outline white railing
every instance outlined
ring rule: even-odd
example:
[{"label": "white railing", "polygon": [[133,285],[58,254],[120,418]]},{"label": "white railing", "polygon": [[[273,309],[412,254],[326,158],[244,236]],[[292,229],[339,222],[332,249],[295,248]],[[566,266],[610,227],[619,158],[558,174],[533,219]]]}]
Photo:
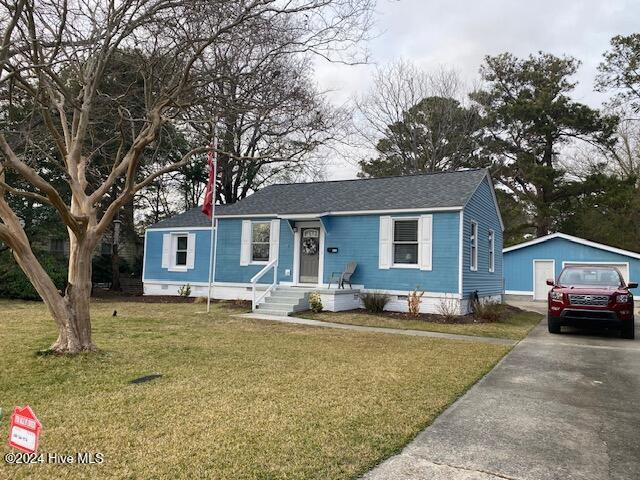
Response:
[{"label": "white railing", "polygon": [[[255,311],[256,305],[272,291],[276,287],[277,283],[277,270],[278,262],[276,258],[267,264],[263,269],[251,278],[252,292],[252,311]],[[263,293],[258,297],[257,296],[256,287],[258,280],[264,276],[272,267],[273,269],[273,281]]]}]

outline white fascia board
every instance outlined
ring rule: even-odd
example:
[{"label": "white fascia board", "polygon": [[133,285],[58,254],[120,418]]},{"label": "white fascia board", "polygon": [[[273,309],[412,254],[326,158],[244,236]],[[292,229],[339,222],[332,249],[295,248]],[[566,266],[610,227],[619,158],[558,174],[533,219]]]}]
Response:
[{"label": "white fascia board", "polygon": [[504,232],[505,228],[504,224],[499,207],[496,194],[495,195],[495,190],[492,179],[489,173],[488,169],[485,169],[485,175],[478,184],[471,195],[468,199],[464,206],[465,209],[471,199],[479,188],[485,178],[487,179],[490,187],[490,189],[496,210],[497,215],[500,223],[502,232]]},{"label": "white fascia board", "polygon": [[625,256],[628,256],[633,258],[640,259],[640,254],[638,253],[629,251],[606,245],[594,242],[577,237],[561,233],[554,233],[541,237],[516,245],[503,249],[503,253],[505,253],[533,245],[547,241],[556,238],[561,238],[576,243],[607,251]]}]

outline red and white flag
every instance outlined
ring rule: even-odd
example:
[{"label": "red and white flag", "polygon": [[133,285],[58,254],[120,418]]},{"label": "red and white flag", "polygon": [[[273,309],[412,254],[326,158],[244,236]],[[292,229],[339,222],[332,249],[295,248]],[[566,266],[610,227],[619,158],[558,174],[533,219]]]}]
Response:
[{"label": "red and white flag", "polygon": [[215,202],[214,193],[214,186],[216,180],[217,166],[217,155],[214,154],[213,149],[210,149],[208,155],[208,161],[209,175],[207,184],[205,192],[205,196],[204,201],[202,208],[202,212],[208,216],[211,219],[213,211],[213,202]]}]

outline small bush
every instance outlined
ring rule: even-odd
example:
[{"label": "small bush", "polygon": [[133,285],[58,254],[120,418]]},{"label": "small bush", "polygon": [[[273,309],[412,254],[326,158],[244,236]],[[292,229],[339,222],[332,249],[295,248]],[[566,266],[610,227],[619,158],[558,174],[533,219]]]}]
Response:
[{"label": "small bush", "polygon": [[311,310],[315,313],[319,313],[323,310],[323,306],[320,294],[318,292],[314,292],[309,295],[309,305]]},{"label": "small bush", "polygon": [[390,301],[390,297],[386,294],[378,292],[366,292],[366,293],[359,295],[367,312],[372,313],[381,313],[386,305]]},{"label": "small bush", "polygon": [[178,294],[182,297],[190,297],[191,293],[191,285],[187,283],[179,288],[178,290]]},{"label": "small bush", "polygon": [[473,315],[475,318],[489,322],[495,322],[500,320],[503,316],[505,312],[505,305],[499,301],[491,300],[479,300],[474,302]]},{"label": "small bush", "polygon": [[414,316],[418,316],[420,312],[421,299],[425,292],[423,291],[419,291],[419,286],[416,286],[416,288],[414,291],[410,292],[407,298],[408,306],[408,311],[410,315]]},{"label": "small bush", "polygon": [[445,294],[444,298],[441,299],[438,305],[438,313],[443,317],[449,322],[455,320],[459,315],[459,309],[457,300]]}]

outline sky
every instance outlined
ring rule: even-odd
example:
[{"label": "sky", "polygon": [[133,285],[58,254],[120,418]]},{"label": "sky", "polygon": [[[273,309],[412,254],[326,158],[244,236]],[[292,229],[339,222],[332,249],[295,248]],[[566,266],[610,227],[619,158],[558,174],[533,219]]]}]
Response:
[{"label": "sky", "polygon": [[[375,37],[367,42],[370,64],[351,66],[320,61],[316,65],[316,81],[321,89],[330,91],[329,98],[335,105],[343,105],[355,96],[365,94],[370,87],[370,80],[376,66],[391,63],[401,58],[413,62],[426,71],[435,70],[443,66],[456,70],[467,83],[478,81],[478,70],[485,55],[493,55],[508,51],[520,57],[540,51],[561,55],[566,54],[577,58],[583,62],[574,80],[578,82],[572,98],[598,108],[607,97],[593,91],[594,81],[602,54],[608,47],[612,36],[640,31],[640,0],[474,0],[379,0],[375,17]],[[329,162],[326,173],[327,179],[354,178],[358,169],[352,163],[336,158]]]}]

